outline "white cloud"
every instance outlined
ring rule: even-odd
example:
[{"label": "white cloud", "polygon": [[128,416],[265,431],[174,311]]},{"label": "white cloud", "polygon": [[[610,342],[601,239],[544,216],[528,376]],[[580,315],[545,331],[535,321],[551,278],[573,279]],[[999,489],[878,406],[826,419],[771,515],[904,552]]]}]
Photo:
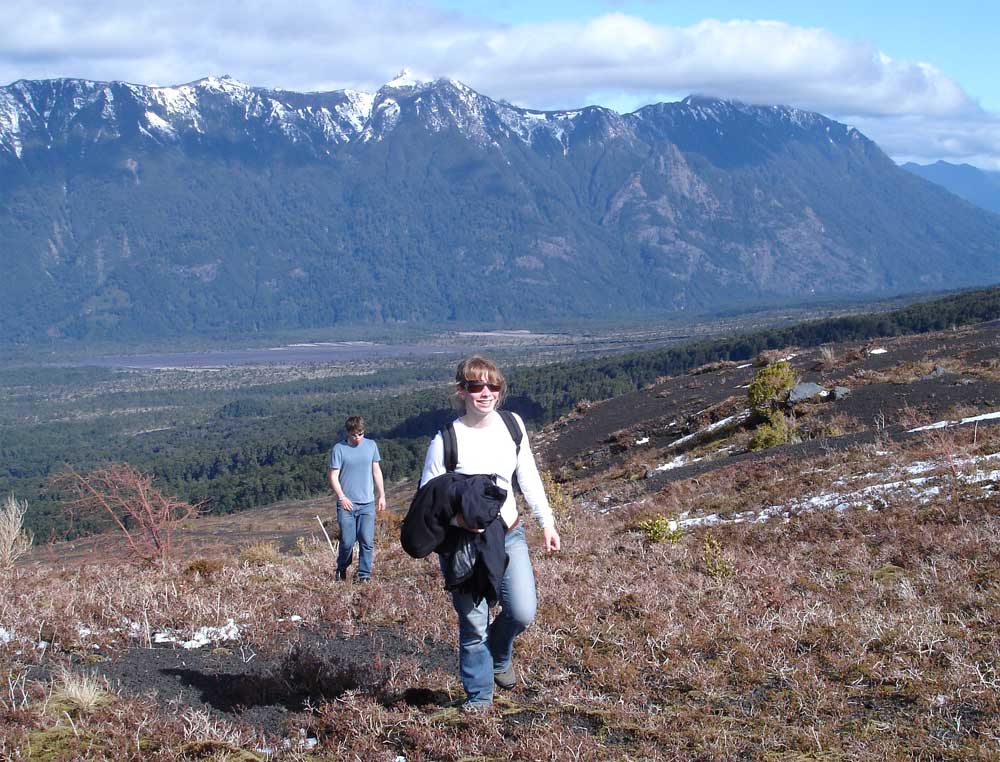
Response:
[{"label": "white cloud", "polygon": [[5,16],[16,21],[0,27],[0,81],[61,76],[173,84],[212,74],[229,74],[250,84],[299,90],[348,88],[375,89],[406,65],[417,71],[457,78],[487,95],[538,108],[572,108],[602,97],[604,105],[636,107],[668,97],[696,93],[811,109],[851,121],[893,153],[919,156],[1000,156],[1000,126],[951,77],[927,63],[892,60],[870,42],[846,39],[819,28],[804,28],[777,21],[705,20],[687,28],[659,25],[619,12],[588,19],[502,26],[420,4],[350,0],[302,0],[293,12],[275,2],[222,0],[213,3],[153,0],[144,4],[112,0],[32,2],[8,0]]},{"label": "white cloud", "polygon": [[924,117],[917,115],[886,118],[859,117],[854,119],[844,118],[878,143],[881,148],[899,162],[912,161],[925,164],[940,160],[956,163],[966,163],[990,170],[1000,170],[1000,116],[985,114],[977,118]]}]

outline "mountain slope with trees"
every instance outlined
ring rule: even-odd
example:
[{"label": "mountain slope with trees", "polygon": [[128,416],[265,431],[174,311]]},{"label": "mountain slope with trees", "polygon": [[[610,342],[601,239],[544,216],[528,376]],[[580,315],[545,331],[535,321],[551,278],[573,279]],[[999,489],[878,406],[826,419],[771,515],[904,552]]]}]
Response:
[{"label": "mountain slope with trees", "polygon": [[906,170],[937,184],[969,202],[989,211],[1000,214],[1000,172],[983,170],[967,164],[957,165],[942,161],[927,165],[921,165],[914,163],[908,163],[901,165]]},{"label": "mountain slope with trees", "polygon": [[1000,220],[895,166],[878,147],[856,130],[813,113],[692,97],[622,115],[597,106],[569,112],[533,112],[490,99],[453,80],[389,83],[376,94],[276,92],[211,78],[173,89],[68,80],[16,83],[0,90],[0,230],[9,275],[0,286],[0,332],[7,341],[31,342],[47,336],[124,339],[185,334],[228,335],[356,322],[496,322],[678,310],[699,311],[836,296],[873,296],[992,283],[1000,279]]}]

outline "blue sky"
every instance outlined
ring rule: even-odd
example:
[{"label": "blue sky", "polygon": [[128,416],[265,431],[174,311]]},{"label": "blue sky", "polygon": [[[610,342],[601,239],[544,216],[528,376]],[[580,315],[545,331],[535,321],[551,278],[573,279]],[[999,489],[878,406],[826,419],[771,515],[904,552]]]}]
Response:
[{"label": "blue sky", "polygon": [[595,103],[626,112],[651,102],[678,99],[694,93],[814,110],[860,128],[897,160],[966,162],[1000,171],[1000,89],[992,57],[1000,21],[1000,3],[899,1],[810,3],[783,0],[749,1],[592,0],[540,2],[521,0],[298,0],[292,9],[273,0],[147,0],[139,5],[130,0],[0,0],[7,23],[0,27],[0,85],[22,78],[74,77],[168,85],[224,73],[253,85],[299,90],[376,89],[407,65],[417,77],[453,77],[490,96],[533,108],[567,109]]}]

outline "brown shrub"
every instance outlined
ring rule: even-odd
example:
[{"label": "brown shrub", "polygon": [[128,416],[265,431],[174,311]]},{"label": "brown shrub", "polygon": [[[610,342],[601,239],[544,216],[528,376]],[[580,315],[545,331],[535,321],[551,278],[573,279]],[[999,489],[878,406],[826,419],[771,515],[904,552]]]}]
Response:
[{"label": "brown shrub", "polygon": [[54,478],[55,483],[75,496],[70,509],[85,514],[95,514],[110,518],[121,531],[126,541],[132,560],[144,564],[157,563],[164,566],[171,555],[174,533],[184,521],[198,512],[197,507],[166,495],[153,487],[153,477],[143,473],[127,463],[113,463],[84,475],[70,469]]},{"label": "brown shrub", "polygon": [[239,553],[239,559],[241,563],[252,566],[262,566],[280,563],[282,559],[282,555],[276,541],[258,541],[242,547]]},{"label": "brown shrub", "polygon": [[225,568],[225,562],[222,558],[214,557],[200,557],[194,559],[188,563],[183,572],[189,575],[197,575],[207,579],[210,578]]}]

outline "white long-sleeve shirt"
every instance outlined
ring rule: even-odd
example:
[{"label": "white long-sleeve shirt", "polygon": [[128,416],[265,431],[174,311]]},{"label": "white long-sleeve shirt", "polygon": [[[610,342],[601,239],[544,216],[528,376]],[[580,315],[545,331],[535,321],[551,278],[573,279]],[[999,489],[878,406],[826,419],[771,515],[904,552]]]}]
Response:
[{"label": "white long-sleeve shirt", "polygon": [[[508,491],[500,515],[507,527],[512,526],[518,515],[511,482],[515,473],[521,491],[535,518],[542,528],[554,527],[554,517],[548,502],[529,442],[524,424],[519,415],[513,414],[523,433],[519,454],[507,427],[498,413],[493,411],[485,427],[469,427],[459,419],[454,422],[458,458],[456,472],[466,474],[497,474],[497,484]],[[443,437],[439,431],[432,441],[427,452],[420,482],[422,486],[435,477],[445,473]]]}]

